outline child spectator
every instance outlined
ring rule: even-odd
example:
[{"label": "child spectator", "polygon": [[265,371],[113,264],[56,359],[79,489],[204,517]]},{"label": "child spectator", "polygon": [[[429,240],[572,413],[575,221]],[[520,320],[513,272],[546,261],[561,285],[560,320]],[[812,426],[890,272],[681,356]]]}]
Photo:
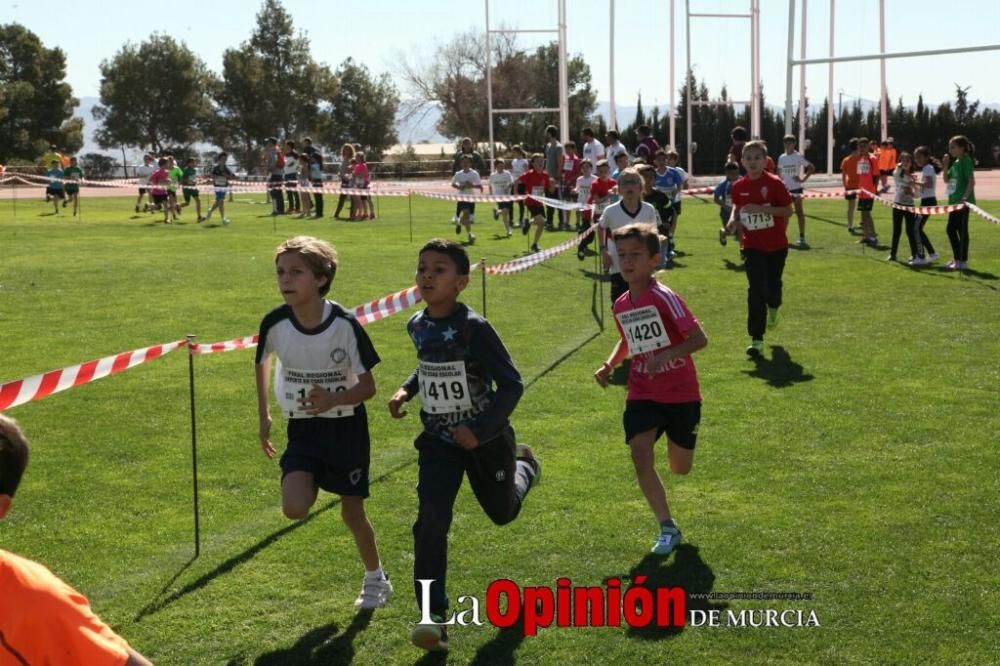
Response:
[{"label": "child spectator", "polygon": [[734,207],[727,229],[731,234],[738,226],[742,228],[741,239],[748,283],[748,307],[747,330],[752,342],[745,352],[754,360],[763,354],[765,328],[775,328],[779,323],[779,309],[782,304],[782,276],[788,252],[788,244],[786,235],[787,219],[791,212],[792,199],[780,178],[765,171],[766,146],[761,141],[751,141],[743,147],[743,164],[747,173],[732,185]]},{"label": "child spectator", "polygon": [[[610,170],[607,160],[601,159],[597,164],[597,177],[591,185],[590,193],[587,202],[593,206],[592,210],[584,212],[584,219],[593,223],[599,222],[604,211],[613,201],[613,193],[618,184],[609,176]],[[599,229],[584,238],[578,245],[577,256],[580,261],[584,261],[586,254],[586,249],[600,231]]]},{"label": "child spectator", "polygon": [[[920,172],[921,197],[920,206],[937,206],[936,189],[936,175],[942,171],[941,163],[931,155],[930,149],[926,146],[919,146],[914,152],[914,161]],[[939,258],[930,240],[923,229],[929,217],[928,213],[915,216],[914,224],[917,247],[917,256],[909,262],[913,267],[932,263]]]},{"label": "child spectator", "polygon": [[314,219],[322,219],[324,214],[324,201],[322,189],[324,185],[323,170],[323,155],[313,147],[309,160],[309,180],[313,188],[312,197],[314,201]]},{"label": "child spectator", "polygon": [[894,146],[893,138],[889,137],[881,142],[880,150],[878,154],[878,160],[881,185],[881,194],[889,192],[888,179],[893,173],[897,165],[897,152]]},{"label": "child spectator", "polygon": [[228,156],[227,152],[220,152],[216,159],[216,162],[211,171],[215,193],[215,200],[208,212],[206,216],[206,220],[210,219],[214,211],[218,209],[221,217],[223,225],[227,225],[231,222],[225,215],[224,207],[227,193],[230,187],[230,179],[236,176],[229,168],[227,164]]},{"label": "child spectator", "polygon": [[[942,159],[944,175],[948,196],[948,204],[976,203],[975,188],[974,163],[972,157],[974,150],[973,144],[964,135],[956,135],[949,140],[948,151]],[[969,232],[968,226],[969,216],[968,206],[960,209],[950,212],[946,229],[953,252],[954,259],[946,266],[950,270],[968,270]]]},{"label": "child spectator", "polygon": [[796,245],[800,248],[806,248],[805,229],[805,219],[802,200],[803,184],[815,171],[814,166],[796,149],[797,141],[793,134],[784,135],[783,142],[785,152],[778,159],[778,169],[784,184],[793,198],[794,208],[798,223],[799,237]]},{"label": "child spectator", "polygon": [[[490,190],[492,195],[499,196],[510,196],[514,181],[512,173],[506,170],[506,161],[499,157],[494,163],[495,170],[489,177]],[[494,212],[494,217],[501,216],[507,238],[512,237],[512,228],[511,221],[513,210],[513,201],[498,202]]]},{"label": "child spectator", "polygon": [[628,168],[629,162],[627,153],[620,152],[616,154],[614,158],[615,163],[615,167],[610,177],[617,182],[621,173]]},{"label": "child spectator", "polygon": [[[576,153],[576,144],[572,141],[568,141],[563,145],[564,153],[560,160],[560,188],[561,200],[569,202],[574,201],[574,188],[576,181],[579,176],[581,159]],[[570,230],[568,219],[568,211],[560,211],[560,219],[559,230],[564,231]]]},{"label": "child spectator", "polygon": [[287,213],[290,215],[301,212],[301,199],[298,186],[300,169],[299,164],[299,155],[295,149],[295,142],[290,140],[285,142],[284,157],[283,178],[287,196]]},{"label": "child spectator", "polygon": [[[0,613],[0,663],[13,665],[38,664],[122,664],[126,666],[150,666],[150,662],[127,643],[93,613],[88,600],[42,565],[0,549],[0,597],[3,601],[3,609]],[[29,443],[15,420],[0,413],[0,521],[7,516],[29,460]]]},{"label": "child spectator", "polygon": [[269,312],[261,321],[255,368],[261,449],[269,459],[276,454],[270,435],[272,420],[269,411],[268,389],[271,353],[277,355],[279,364],[275,372],[275,396],[287,420],[288,446],[280,459],[283,514],[293,520],[305,519],[316,500],[319,488],[341,496],[341,517],[351,531],[365,569],[361,592],[354,603],[355,609],[372,609],[384,606],[394,591],[382,568],[374,532],[365,511],[364,500],[369,496],[370,440],[365,403],[376,391],[372,370],[380,359],[367,334],[352,314],[326,298],[338,267],[336,253],[327,242],[311,237],[301,236],[284,241],[276,250],[277,284],[285,303]]},{"label": "child spectator", "polygon": [[665,557],[677,548],[683,538],[671,514],[662,480],[655,468],[655,445],[661,434],[666,434],[670,469],[675,474],[686,475],[692,467],[701,411],[701,397],[696,370],[691,354],[707,346],[708,341],[699,323],[680,296],[654,278],[654,272],[661,261],[658,234],[646,224],[630,224],[613,232],[618,261],[628,288],[615,302],[613,307],[619,338],[609,357],[593,375],[600,386],[606,387],[612,371],[629,356],[632,360],[629,370],[627,399],[623,418],[626,442],[629,446],[638,484],[658,523],[658,535],[650,552]]},{"label": "child spectator", "polygon": [[[353,179],[353,168],[356,164],[354,147],[350,144],[344,144],[341,149],[340,153],[341,161],[339,165],[340,185],[344,189],[352,187]],[[341,219],[340,215],[345,202],[350,201],[349,214],[349,219],[354,219],[356,212],[356,197],[342,193],[339,196],[337,206],[334,215],[334,219]]]},{"label": "child spectator", "polygon": [[[472,162],[470,156],[464,155],[458,160],[462,170],[455,173],[450,186],[464,195],[471,194],[473,189],[478,189],[481,193],[483,189],[480,174],[471,168]],[[475,243],[475,237],[472,231],[472,226],[475,220],[475,202],[465,201],[457,201],[455,227],[456,235],[461,233],[464,226],[468,236],[468,244]]]},{"label": "child spectator", "polygon": [[840,167],[843,186],[845,190],[844,197],[847,202],[847,229],[850,234],[855,234],[854,216],[857,198],[858,178],[857,164],[861,158],[858,146],[859,140],[853,137],[848,141],[848,146],[851,152],[842,161]]},{"label": "child spectator", "polygon": [[[890,253],[886,261],[896,261],[899,242],[905,220],[905,227],[910,246],[910,255],[909,264],[918,256],[915,226],[915,216],[913,210],[905,210],[893,207],[892,212],[892,219],[893,227]],[[913,160],[909,153],[900,153],[900,161],[893,173],[895,191],[894,198],[894,203],[903,206],[912,207],[914,203],[912,174],[914,170]]]},{"label": "child spectator", "polygon": [[[525,194],[524,184],[520,180],[521,176],[529,170],[529,163],[524,150],[520,145],[515,145],[512,150],[514,156],[511,162],[511,174],[515,184],[515,194],[521,195]],[[523,199],[517,202],[518,208],[518,226],[523,228],[526,226],[525,209],[525,203]]]},{"label": "child spectator", "polygon": [[[365,153],[361,151],[355,151],[355,163],[353,169],[353,180],[352,184],[354,188],[367,190],[370,185],[370,173],[369,168],[365,160]],[[375,217],[373,202],[370,196],[366,194],[358,197],[358,202],[357,207],[358,211],[352,219],[361,220],[369,219],[374,221]]]},{"label": "child spectator", "polygon": [[[489,518],[498,525],[508,524],[518,516],[529,490],[540,479],[541,467],[531,448],[517,443],[509,418],[524,391],[521,377],[500,337],[489,322],[457,299],[469,281],[470,263],[465,249],[453,242],[435,238],[420,250],[415,280],[427,307],[409,319],[405,328],[417,349],[418,367],[388,401],[389,413],[395,418],[405,417],[404,404],[420,393],[422,431],[414,443],[419,453],[418,514],[414,527],[414,585],[419,607],[433,622],[414,626],[410,638],[415,645],[430,651],[448,650],[448,640],[444,620],[449,604],[446,588],[448,540],[454,505],[463,477],[467,475],[476,497]],[[420,581],[431,580],[426,598]],[[424,598],[428,599],[430,608],[424,608]]]},{"label": "child spectator", "polygon": [[[593,165],[589,159],[583,159],[580,163],[580,174],[577,178],[573,188],[576,201],[579,205],[585,205],[589,204],[591,186],[597,177],[593,175]],[[586,221],[587,226],[592,216],[589,210],[576,210],[576,233],[580,233],[585,230],[585,226],[580,220]]]},{"label": "child spectator", "polygon": [[269,174],[269,194],[272,204],[272,215],[283,215],[285,211],[284,194],[283,196],[285,158],[283,153],[277,148],[277,139],[272,137],[265,140],[265,151],[266,167]]}]

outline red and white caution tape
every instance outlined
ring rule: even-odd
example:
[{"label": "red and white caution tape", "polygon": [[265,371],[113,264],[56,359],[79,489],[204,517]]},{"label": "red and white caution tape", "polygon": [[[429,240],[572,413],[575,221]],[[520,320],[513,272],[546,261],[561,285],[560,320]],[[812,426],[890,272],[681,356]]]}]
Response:
[{"label": "red and white caution tape", "polygon": [[419,288],[415,286],[386,296],[361,306],[357,306],[354,311],[355,315],[362,326],[377,320],[383,319],[411,307],[422,300]]},{"label": "red and white caution tape", "polygon": [[553,247],[528,256],[492,266],[486,266],[485,270],[488,274],[499,275],[511,274],[525,271],[578,245],[580,241],[595,231],[597,225],[593,224],[582,233],[574,238]]},{"label": "red and white caution tape", "polygon": [[997,217],[987,212],[980,208],[976,205],[971,203],[966,203],[967,207],[973,212],[994,224],[1000,224],[1000,218]]},{"label": "red and white caution tape", "polygon": [[186,345],[185,339],[174,342],[152,346],[107,357],[25,378],[0,385],[0,411],[35,400],[118,373],[157,358]]},{"label": "red and white caution tape", "polygon": [[194,343],[189,346],[192,354],[204,354],[219,353],[256,347],[258,343],[258,335],[237,338],[229,341],[210,343]]},{"label": "red and white caution tape", "polygon": [[483,194],[459,194],[447,193],[424,190],[410,190],[410,193],[428,198],[452,201],[456,201],[476,203],[481,202],[511,202],[525,199],[524,195],[505,195]]},{"label": "red and white caution tape", "polygon": [[929,215],[944,214],[959,210],[967,206],[965,203],[933,206],[909,206],[890,201],[866,190],[860,190],[873,198],[881,204],[889,207],[922,215]]}]

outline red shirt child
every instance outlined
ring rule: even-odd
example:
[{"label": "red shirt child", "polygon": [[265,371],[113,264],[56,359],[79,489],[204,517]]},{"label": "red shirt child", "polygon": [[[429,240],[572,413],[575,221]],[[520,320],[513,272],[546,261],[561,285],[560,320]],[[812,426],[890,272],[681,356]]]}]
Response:
[{"label": "red shirt child", "polygon": [[787,218],[758,213],[742,214],[740,209],[747,204],[766,205],[781,207],[792,205],[792,198],[780,177],[764,171],[759,178],[752,180],[747,176],[740,177],[732,186],[732,199],[736,217],[742,224],[741,247],[745,249],[755,249],[770,252],[786,249],[788,245],[786,233]]},{"label": "red shirt child", "polygon": [[546,196],[546,192],[550,190],[552,186],[551,179],[547,173],[543,170],[536,170],[534,161],[532,161],[532,168],[523,174],[519,180],[524,186],[525,193],[529,195],[525,201],[525,205],[539,207],[545,205],[539,199]]}]

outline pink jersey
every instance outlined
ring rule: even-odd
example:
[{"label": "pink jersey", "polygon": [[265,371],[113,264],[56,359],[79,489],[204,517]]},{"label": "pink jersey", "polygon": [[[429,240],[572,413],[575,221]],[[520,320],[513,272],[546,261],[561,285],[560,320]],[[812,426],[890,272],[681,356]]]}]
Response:
[{"label": "pink jersey", "polygon": [[646,363],[651,357],[668,347],[682,343],[690,332],[700,325],[680,296],[654,279],[647,290],[634,299],[628,291],[616,300],[613,307],[616,323],[623,343],[627,344],[632,358],[628,383],[628,400],[647,400],[663,403],[681,403],[701,400],[696,368],[690,355],[676,359],[651,378],[646,373]]},{"label": "pink jersey", "polygon": [[151,188],[151,194],[156,195],[166,195],[167,191],[165,186],[169,180],[169,174],[167,169],[161,167],[149,176],[149,181]]},{"label": "pink jersey", "polygon": [[353,187],[358,188],[367,188],[370,182],[369,171],[367,164],[362,162],[355,165],[353,172],[354,180]]}]

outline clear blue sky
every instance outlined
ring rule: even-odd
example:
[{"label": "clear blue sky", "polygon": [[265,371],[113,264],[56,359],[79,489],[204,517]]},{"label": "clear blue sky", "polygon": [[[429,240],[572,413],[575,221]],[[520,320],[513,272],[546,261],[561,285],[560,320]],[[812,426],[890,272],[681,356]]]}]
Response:
[{"label": "clear blue sky", "polygon": [[[222,51],[249,38],[259,2],[210,0],[194,4],[129,2],[73,3],[38,0],[1,0],[0,22],[19,22],[38,34],[47,46],[60,46],[68,55],[68,80],[77,96],[98,96],[100,80],[99,62],[112,57],[125,41],[140,42],[156,29],[182,40],[214,70],[220,71]],[[307,32],[316,60],[335,66],[350,55],[376,72],[396,73],[398,58],[425,56],[456,32],[486,26],[483,0],[369,0],[365,2],[284,0],[297,28]],[[657,101],[663,108],[669,98],[669,0],[616,0],[616,97],[619,105],[633,105],[639,91],[647,108]],[[996,0],[886,0],[887,52],[1000,43],[1000,1]],[[954,99],[954,83],[971,86],[971,98],[1000,104],[1000,51],[887,61],[888,90],[893,101],[900,96],[910,105],[921,91],[929,103]],[[725,82],[733,98],[744,99],[749,95],[749,21],[705,18],[692,20],[692,63],[697,77],[706,79],[714,96]],[[571,53],[582,53],[590,65],[599,100],[609,99],[608,0],[567,0],[568,46]],[[762,76],[768,103],[784,102],[788,0],[761,0]],[[854,55],[878,51],[878,0],[836,0],[836,55]],[[492,20],[521,28],[547,28],[556,26],[556,0],[492,0]],[[855,97],[877,100],[879,89],[879,64],[875,62],[837,64],[833,96],[843,89],[845,105]],[[807,56],[820,57],[828,55],[829,0],[808,0]],[[692,12],[747,12],[750,0],[691,0]],[[685,64],[684,0],[676,0],[676,80],[681,82]],[[827,66],[810,66],[807,81],[809,99],[818,103],[827,93]],[[524,35],[521,43],[530,47],[545,38],[540,35]],[[803,0],[797,0],[799,18]]]}]

